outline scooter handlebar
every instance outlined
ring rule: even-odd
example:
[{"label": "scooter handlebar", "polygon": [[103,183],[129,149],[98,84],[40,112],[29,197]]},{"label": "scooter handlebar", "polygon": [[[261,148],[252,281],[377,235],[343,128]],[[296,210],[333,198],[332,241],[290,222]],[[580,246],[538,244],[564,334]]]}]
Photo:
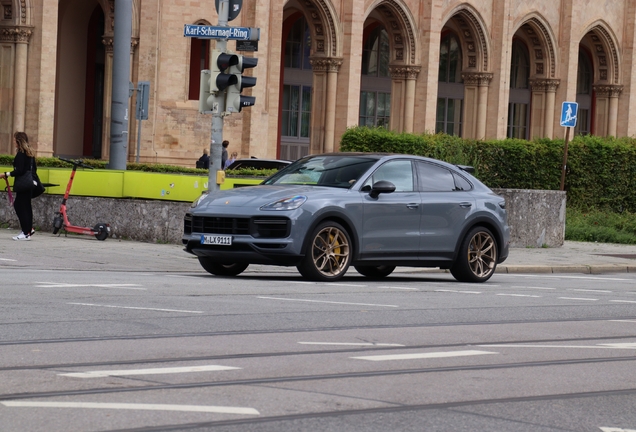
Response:
[{"label": "scooter handlebar", "polygon": [[83,161],[78,159],[79,160],[72,160],[61,157],[59,157],[57,158],[63,161],[75,165],[73,166],[77,166],[89,169],[94,169],[93,167],[83,163]]}]

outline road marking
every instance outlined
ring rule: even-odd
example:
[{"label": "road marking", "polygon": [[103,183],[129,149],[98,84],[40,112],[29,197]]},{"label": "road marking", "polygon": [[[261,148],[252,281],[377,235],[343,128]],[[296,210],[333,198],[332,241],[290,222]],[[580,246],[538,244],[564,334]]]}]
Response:
[{"label": "road marking", "polygon": [[127,289],[140,290],[148,290],[145,288],[137,288],[143,286],[138,284],[71,284],[67,283],[45,282],[34,282],[41,285],[35,285],[35,287],[42,288],[58,288],[81,287],[88,287],[111,288]]},{"label": "road marking", "polygon": [[603,432],[636,432],[636,430],[632,429],[626,429],[610,427],[599,427],[599,429]]},{"label": "road marking", "polygon": [[413,290],[418,291],[418,289],[416,288],[405,287],[389,286],[379,286],[378,288],[390,289],[407,290]]},{"label": "road marking", "polygon": [[213,365],[205,365],[203,366],[180,367],[162,368],[139,369],[121,370],[104,370],[84,372],[64,373],[57,375],[79,378],[98,378],[110,376],[150,375],[159,374],[189,373],[196,372],[219,371],[241,369],[236,367]]},{"label": "road marking", "polygon": [[318,303],[335,304],[346,305],[367,306],[388,307],[392,307],[396,308],[400,306],[394,305],[371,304],[359,303],[340,302],[328,301],[321,301],[315,300],[297,299],[281,298],[269,297],[256,297],[262,299],[267,299],[287,301],[309,302]]},{"label": "road marking", "polygon": [[620,300],[609,300],[610,302],[614,302],[631,303],[636,303],[636,301]]},{"label": "road marking", "polygon": [[436,292],[449,292],[456,293],[475,294],[481,294],[481,292],[473,291],[454,290],[439,289],[437,290],[433,290]]},{"label": "road marking", "polygon": [[625,322],[636,323],[636,320],[608,320],[611,322]]},{"label": "road marking", "polygon": [[137,410],[172,411],[201,412],[235,414],[256,415],[261,415],[258,411],[252,408],[213,406],[183,405],[155,404],[116,403],[73,402],[37,402],[15,401],[5,401],[0,403],[8,407],[32,407],[55,408],[73,408]]},{"label": "road marking", "polygon": [[556,290],[556,288],[544,287],[525,286],[512,286],[512,288],[529,289],[548,290]]},{"label": "road marking", "polygon": [[570,300],[587,301],[598,301],[598,299],[586,298],[576,298],[562,297],[558,297],[559,299]]},{"label": "road marking", "polygon": [[501,273],[497,275],[500,276],[524,277],[529,278],[537,278],[560,279],[578,279],[601,280],[624,281],[632,281],[632,279],[618,278],[608,278],[580,276],[555,276],[539,275],[517,274],[511,274]]},{"label": "road marking", "polygon": [[205,312],[202,311],[177,310],[169,309],[150,308],[138,307],[119,306],[111,305],[101,305],[97,304],[77,303],[68,303],[66,304],[73,305],[92,306],[96,307],[115,308],[127,309],[140,310],[146,310],[155,311],[170,312],[193,313],[200,314]]},{"label": "road marking", "polygon": [[500,354],[495,352],[480,351],[474,350],[469,350],[465,351],[443,352],[422,353],[408,354],[386,355],[355,357],[350,357],[353,359],[357,359],[373,361],[380,361],[399,360],[414,359],[437,358],[445,358],[454,357],[471,356],[489,354]]},{"label": "road marking", "polygon": [[507,296],[522,297],[541,298],[541,296],[534,295],[518,294],[513,294],[499,293],[495,295],[502,296]]},{"label": "road marking", "polygon": [[346,343],[324,342],[298,342],[298,344],[311,345],[327,345],[350,346],[388,346],[403,347],[406,346],[401,344],[379,343]]},{"label": "road marking", "polygon": [[600,345],[590,346],[584,346],[562,345],[532,345],[500,344],[489,344],[485,345],[476,345],[480,347],[503,348],[509,347],[516,348],[566,348],[570,349],[574,348],[583,349],[636,349],[636,346],[604,346]]},{"label": "road marking", "polygon": [[583,289],[566,289],[569,291],[588,292],[608,293],[612,293],[612,291],[606,290],[601,290]]},{"label": "road marking", "polygon": [[14,259],[0,258],[0,261],[8,261],[13,262],[18,261]]},{"label": "road marking", "polygon": [[636,349],[636,343],[612,343],[608,344],[598,344],[602,346],[606,346],[616,348],[629,348]]}]

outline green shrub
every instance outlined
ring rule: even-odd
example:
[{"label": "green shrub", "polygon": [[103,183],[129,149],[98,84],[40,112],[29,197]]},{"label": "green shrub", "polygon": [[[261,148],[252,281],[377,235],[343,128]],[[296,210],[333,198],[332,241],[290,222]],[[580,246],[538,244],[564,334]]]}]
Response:
[{"label": "green shrub", "polygon": [[566,216],[566,223],[565,240],[590,241],[611,243],[632,244],[636,244],[636,214],[627,212],[617,213],[596,210],[584,211],[568,208]]},{"label": "green shrub", "polygon": [[[476,177],[492,188],[559,190],[563,163],[564,140],[537,139],[532,141],[513,139],[479,141],[460,138],[443,134],[418,134],[395,133],[382,128],[351,127],[342,135],[341,151],[382,152],[412,154],[435,158],[456,164],[470,165],[474,167]],[[606,209],[617,212],[627,211],[636,212],[636,140],[631,138],[605,138],[590,136],[577,136],[569,144],[565,188],[567,192],[568,207],[583,209]]]}]

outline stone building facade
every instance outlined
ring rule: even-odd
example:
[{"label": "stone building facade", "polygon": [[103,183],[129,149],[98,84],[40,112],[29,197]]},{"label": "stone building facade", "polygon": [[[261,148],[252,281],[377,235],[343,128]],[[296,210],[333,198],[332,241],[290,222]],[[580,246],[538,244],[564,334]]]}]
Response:
[{"label": "stone building facade", "polygon": [[[224,118],[224,136],[241,156],[294,159],[305,154],[338,150],[340,137],[347,127],[360,124],[379,125],[406,132],[444,131],[470,138],[563,137],[559,119],[562,101],[579,101],[578,134],[633,136],[636,132],[636,101],[631,91],[635,78],[636,0],[550,0],[246,0],[238,17],[229,25],[262,29],[257,52],[243,54],[260,58],[258,66],[247,73],[257,77],[257,85],[243,93],[257,97],[255,106]],[[62,155],[108,159],[112,76],[112,47],[116,0],[0,0],[0,153],[12,153],[11,133],[25,130],[41,156]],[[139,137],[141,161],[191,165],[210,143],[212,116],[198,113],[199,70],[208,68],[214,41],[183,37],[184,24],[216,24],[218,19],[213,3],[196,0],[133,0],[130,80],[151,82],[149,118],[141,122],[141,135],[133,115],[130,120],[129,161],[135,160]],[[234,41],[228,41],[228,48],[234,50]]]}]

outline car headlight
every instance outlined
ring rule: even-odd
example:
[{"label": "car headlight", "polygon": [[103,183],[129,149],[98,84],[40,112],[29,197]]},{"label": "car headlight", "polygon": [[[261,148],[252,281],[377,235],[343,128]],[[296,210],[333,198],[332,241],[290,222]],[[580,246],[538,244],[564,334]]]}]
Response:
[{"label": "car headlight", "polygon": [[203,192],[201,196],[194,201],[191,205],[191,208],[196,208],[201,202],[206,196],[207,198],[207,192]]},{"label": "car headlight", "polygon": [[294,210],[300,207],[307,200],[307,196],[298,195],[286,198],[278,200],[260,207],[260,210],[273,211]]}]

